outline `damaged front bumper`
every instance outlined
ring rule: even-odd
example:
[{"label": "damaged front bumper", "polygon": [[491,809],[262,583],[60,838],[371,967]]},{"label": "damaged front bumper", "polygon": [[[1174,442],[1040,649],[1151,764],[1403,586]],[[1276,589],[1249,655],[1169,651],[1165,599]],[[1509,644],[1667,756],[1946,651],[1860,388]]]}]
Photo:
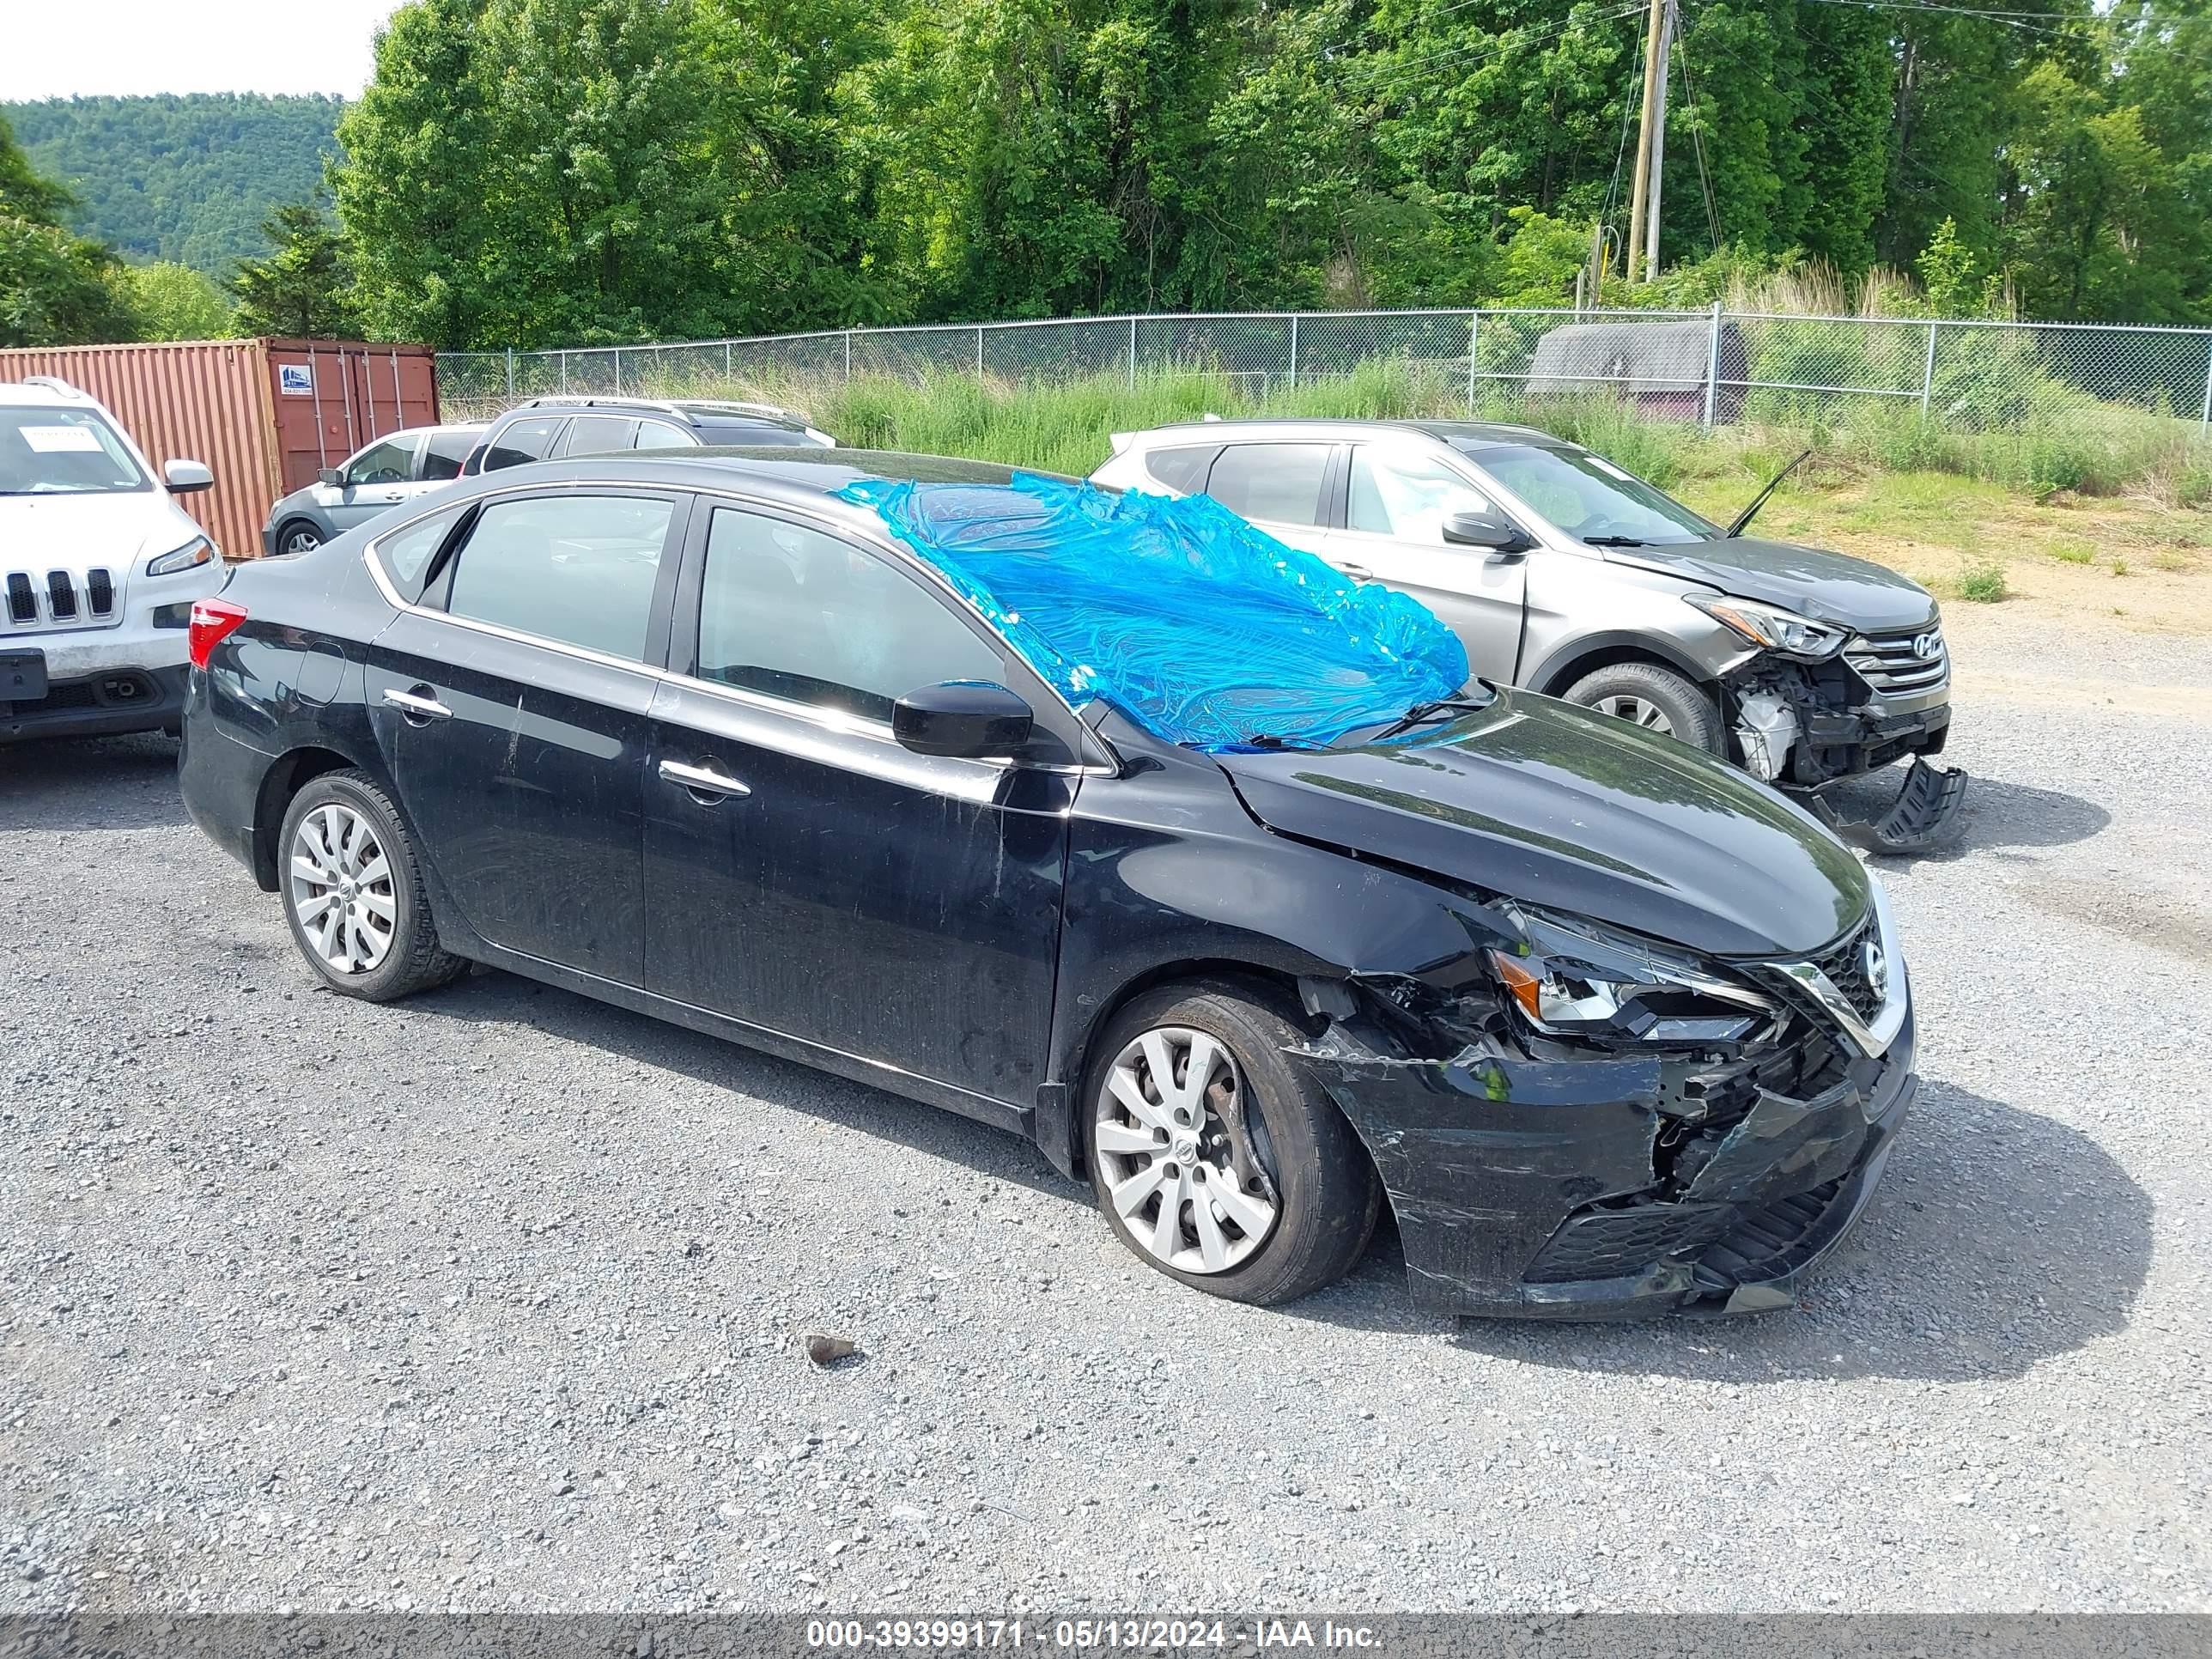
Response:
[{"label": "damaged front bumper", "polygon": [[1725,1066],[1634,1056],[1547,1063],[1469,1053],[1452,1060],[1401,1060],[1342,1024],[1304,1054],[1372,1152],[1397,1218],[1416,1303],[1440,1313],[1572,1319],[1634,1318],[1686,1309],[1747,1313],[1790,1305],[1801,1277],[1844,1237],[1867,1205],[1914,1096],[1914,1025],[1908,1012],[1881,1054],[1871,1056],[1811,1034],[1787,1050]]},{"label": "damaged front bumper", "polygon": [[[1836,834],[1874,852],[1893,854],[1923,850],[1943,841],[1963,806],[1966,781],[1964,772],[1929,763],[1947,744],[1950,722],[1948,660],[1937,643],[1923,672],[1940,676],[1904,691],[1886,691],[1868,678],[1894,670],[1858,666],[1879,659],[1853,656],[1813,665],[1758,657],[1724,682],[1736,757],[1753,775],[1792,792]],[[1832,784],[1873,772],[1907,757],[1912,763],[1893,803],[1873,820],[1846,818],[1820,793]]]}]

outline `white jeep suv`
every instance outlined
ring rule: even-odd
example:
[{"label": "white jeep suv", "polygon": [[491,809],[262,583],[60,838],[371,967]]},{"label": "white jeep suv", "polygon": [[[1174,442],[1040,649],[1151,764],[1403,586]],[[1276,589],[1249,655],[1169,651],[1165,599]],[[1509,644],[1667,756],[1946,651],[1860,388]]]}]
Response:
[{"label": "white jeep suv", "polygon": [[213,475],[198,460],[171,459],[158,480],[144,456],[100,403],[56,379],[35,376],[19,383],[0,382],[0,743],[52,736],[85,736],[179,727],[185,680],[187,631],[193,601],[216,590],[223,578],[221,556],[207,533],[170,498],[212,487]]}]

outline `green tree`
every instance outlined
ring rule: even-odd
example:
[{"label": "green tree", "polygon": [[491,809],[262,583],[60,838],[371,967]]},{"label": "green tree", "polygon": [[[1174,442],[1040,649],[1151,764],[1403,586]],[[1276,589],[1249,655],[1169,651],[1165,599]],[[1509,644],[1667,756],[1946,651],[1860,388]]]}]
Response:
[{"label": "green tree", "polygon": [[198,340],[229,337],[233,330],[233,306],[229,297],[204,271],[176,262],[156,262],[147,265],[118,265],[111,276],[124,307],[132,318],[134,338],[152,341]]},{"label": "green tree", "polygon": [[478,71],[477,31],[485,0],[417,0],[398,8],[376,38],[374,77],[337,127],[348,161],[332,170],[331,190],[355,270],[356,295],[365,322],[380,337],[425,341],[449,347],[515,343],[489,321],[485,266],[492,221],[485,191],[495,129],[487,113],[484,78]]},{"label": "green tree", "polygon": [[131,320],[108,278],[115,261],[106,246],[66,230],[58,221],[73,201],[67,191],[32,167],[4,119],[0,119],[0,346],[26,346],[113,341],[131,338]]},{"label": "green tree", "polygon": [[241,336],[265,335],[303,338],[350,337],[361,331],[350,299],[351,275],[337,234],[318,203],[295,203],[276,208],[263,228],[270,249],[266,257],[241,262],[229,286],[236,303],[235,326]]}]

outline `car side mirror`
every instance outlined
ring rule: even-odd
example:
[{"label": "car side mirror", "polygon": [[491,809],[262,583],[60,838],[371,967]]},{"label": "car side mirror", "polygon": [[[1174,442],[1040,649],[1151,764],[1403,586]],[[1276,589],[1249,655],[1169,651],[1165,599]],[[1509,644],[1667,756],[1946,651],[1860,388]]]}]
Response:
[{"label": "car side mirror", "polygon": [[164,467],[165,485],[169,492],[175,495],[197,493],[211,489],[215,482],[214,475],[209,467],[198,460],[180,459],[168,461]]},{"label": "car side mirror", "polygon": [[318,483],[326,486],[337,487],[343,484],[343,474],[338,468],[325,467],[319,470],[316,475]]},{"label": "car side mirror", "polygon": [[894,736],[901,745],[918,754],[947,757],[981,758],[1013,756],[1028,745],[1034,724],[1033,712],[1024,698],[1004,686],[986,682],[955,681],[921,687],[896,700],[892,722]]},{"label": "car side mirror", "polygon": [[1534,544],[1516,526],[1492,514],[1462,511],[1448,515],[1441,531],[1445,544],[1480,548],[1501,555],[1523,554]]}]

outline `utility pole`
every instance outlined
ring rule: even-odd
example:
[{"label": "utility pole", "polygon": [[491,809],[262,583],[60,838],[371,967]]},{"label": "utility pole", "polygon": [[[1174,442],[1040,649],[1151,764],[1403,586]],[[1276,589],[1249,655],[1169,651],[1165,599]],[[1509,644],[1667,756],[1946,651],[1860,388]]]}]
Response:
[{"label": "utility pole", "polygon": [[1646,205],[1652,152],[1655,85],[1663,80],[1663,67],[1658,53],[1667,0],[1650,0],[1647,22],[1640,129],[1633,178],[1630,217],[1623,247],[1625,276],[1632,284],[1640,279],[1639,261],[1645,240]]},{"label": "utility pole", "polygon": [[1656,55],[1659,73],[1652,107],[1649,188],[1645,217],[1646,233],[1645,281],[1656,280],[1660,268],[1661,208],[1670,48],[1679,18],[1675,0],[1665,0]]}]

